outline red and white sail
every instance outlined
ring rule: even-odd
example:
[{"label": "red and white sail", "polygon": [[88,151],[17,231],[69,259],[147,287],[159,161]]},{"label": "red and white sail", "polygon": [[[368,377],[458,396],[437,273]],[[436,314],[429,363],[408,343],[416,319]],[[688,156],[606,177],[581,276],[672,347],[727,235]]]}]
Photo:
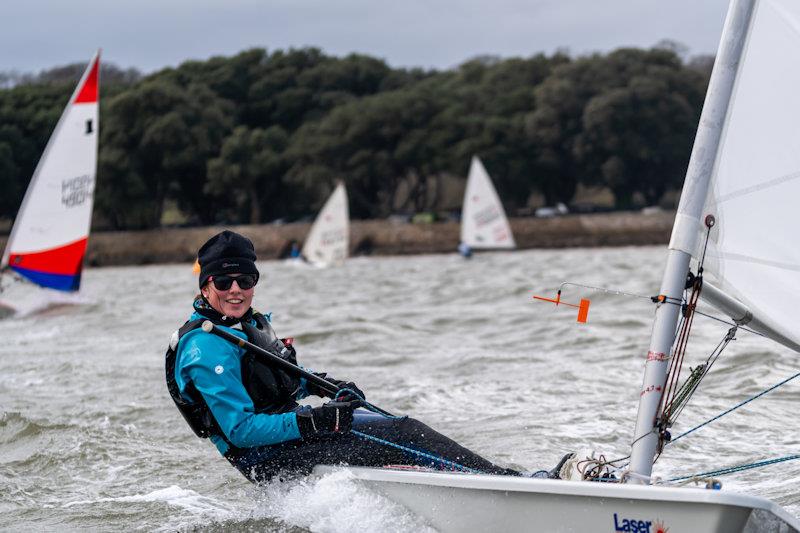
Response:
[{"label": "red and white sail", "polygon": [[97,162],[99,115],[99,51],[92,59],[77,86],[51,136],[29,184],[0,263],[0,269],[9,268],[27,279],[44,287],[66,291],[78,291],[91,221]]}]

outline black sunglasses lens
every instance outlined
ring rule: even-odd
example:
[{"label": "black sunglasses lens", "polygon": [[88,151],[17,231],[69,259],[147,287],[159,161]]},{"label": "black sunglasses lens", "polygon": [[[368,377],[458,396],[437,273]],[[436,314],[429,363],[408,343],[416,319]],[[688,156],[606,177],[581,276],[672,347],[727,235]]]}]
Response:
[{"label": "black sunglasses lens", "polygon": [[257,282],[257,277],[250,275],[242,275],[235,277],[221,275],[223,276],[215,276],[212,280],[216,289],[222,291],[226,291],[230,289],[235,279],[240,289],[245,290],[253,288]]},{"label": "black sunglasses lens", "polygon": [[212,280],[214,285],[216,289],[222,291],[226,291],[230,289],[234,278],[227,276],[215,276]]},{"label": "black sunglasses lens", "polygon": [[245,290],[251,289],[255,286],[257,282],[257,278],[251,275],[242,275],[236,278],[235,278],[240,289]]}]

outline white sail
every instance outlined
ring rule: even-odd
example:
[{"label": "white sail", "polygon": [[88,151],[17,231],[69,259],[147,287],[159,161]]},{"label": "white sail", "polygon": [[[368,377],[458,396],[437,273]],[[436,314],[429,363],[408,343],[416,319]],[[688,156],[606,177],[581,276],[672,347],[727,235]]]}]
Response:
[{"label": "white sail", "polygon": [[[794,65],[800,64],[800,4],[795,0],[760,0],[755,3],[723,128],[716,160],[713,167],[707,195],[693,200],[704,203],[703,216],[714,215],[715,224],[711,231],[705,262],[705,273],[721,292],[740,303],[733,312],[714,289],[701,293],[707,300],[746,325],[787,346],[800,351],[800,329],[797,322],[797,303],[800,299],[800,247],[797,240],[800,218],[797,200],[800,195],[800,71]],[[697,241],[684,243],[682,249],[698,259],[703,256],[706,228],[701,226]]]},{"label": "white sail", "polygon": [[343,262],[348,255],[349,245],[349,216],[348,201],[345,186],[340,182],[326,202],[315,220],[304,244],[302,251],[303,257],[311,263],[320,266],[326,266]]},{"label": "white sail", "polygon": [[72,292],[79,288],[81,271],[87,243],[91,219],[96,172],[98,133],[99,51],[89,64],[68,103],[49,140],[28,187],[0,262],[0,269],[7,267],[31,281],[45,287]]},{"label": "white sail", "polygon": [[463,202],[461,230],[461,242],[475,249],[514,249],[516,245],[503,207],[487,172],[478,157],[474,156],[472,159]]}]

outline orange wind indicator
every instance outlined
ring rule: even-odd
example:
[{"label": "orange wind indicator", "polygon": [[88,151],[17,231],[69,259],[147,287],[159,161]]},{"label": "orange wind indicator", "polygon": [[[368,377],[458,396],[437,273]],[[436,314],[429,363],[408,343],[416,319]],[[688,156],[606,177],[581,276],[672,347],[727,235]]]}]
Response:
[{"label": "orange wind indicator", "polygon": [[547,298],[534,295],[533,299],[554,303],[556,306],[563,305],[578,309],[577,322],[581,323],[585,323],[587,322],[590,300],[586,299],[581,299],[579,304],[574,304],[561,301],[561,290],[559,290],[555,299]]}]

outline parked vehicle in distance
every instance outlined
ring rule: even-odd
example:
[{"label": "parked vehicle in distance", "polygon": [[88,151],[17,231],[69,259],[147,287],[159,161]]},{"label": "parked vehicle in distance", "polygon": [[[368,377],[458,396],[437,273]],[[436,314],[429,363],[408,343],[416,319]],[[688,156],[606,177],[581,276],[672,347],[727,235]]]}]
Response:
[{"label": "parked vehicle in distance", "polygon": [[550,218],[554,217],[568,214],[569,210],[564,203],[559,202],[554,206],[546,206],[535,209],[534,216],[541,218]]}]

